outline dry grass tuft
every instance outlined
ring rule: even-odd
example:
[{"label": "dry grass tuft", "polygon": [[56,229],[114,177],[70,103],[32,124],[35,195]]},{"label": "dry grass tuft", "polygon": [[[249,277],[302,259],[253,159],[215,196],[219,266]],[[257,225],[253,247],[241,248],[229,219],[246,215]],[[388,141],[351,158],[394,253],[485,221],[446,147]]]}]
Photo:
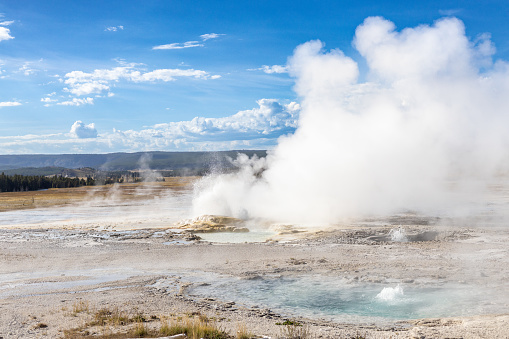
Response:
[{"label": "dry grass tuft", "polygon": [[72,308],[72,314],[73,316],[77,316],[78,313],[88,313],[89,311],[89,305],[88,301],[84,301],[80,300],[73,303]]},{"label": "dry grass tuft", "polygon": [[244,323],[239,323],[237,327],[236,338],[239,339],[249,339],[254,337],[254,333],[253,335],[247,328],[246,324]]},{"label": "dry grass tuft", "polygon": [[124,325],[135,322],[139,322],[139,317],[137,314],[134,318],[130,318],[127,312],[119,310],[117,307],[111,310],[104,308],[97,311],[94,315],[94,320],[88,325],[93,326],[98,326],[111,325],[115,326]]},{"label": "dry grass tuft", "polygon": [[[214,321],[201,314],[190,315],[183,317],[174,317],[169,320],[162,320],[156,316],[146,317],[141,313],[135,313],[131,315],[127,311],[122,311],[117,308],[112,309],[102,308],[91,314],[92,320],[78,328],[64,331],[64,338],[68,339],[101,338],[115,339],[136,338],[154,338],[181,334],[185,334],[188,339],[229,339],[233,337],[217,326]],[[81,310],[85,305],[77,302],[73,307],[73,311]],[[160,327],[155,324],[148,324],[151,322],[158,322],[160,321]],[[236,337],[246,339],[250,337],[241,337]]]},{"label": "dry grass tuft", "polygon": [[285,339],[312,339],[313,337],[308,327],[309,326],[298,324],[285,324],[282,328],[280,332],[280,337],[278,338]]},{"label": "dry grass tuft", "polygon": [[188,317],[183,319],[179,317],[179,318],[173,320],[168,324],[163,324],[160,329],[160,334],[166,336],[181,334],[185,334],[190,339],[198,339],[202,338],[207,339],[226,339],[230,338],[230,335],[220,328],[216,326],[216,324],[208,318],[200,314],[200,315],[193,317]]}]

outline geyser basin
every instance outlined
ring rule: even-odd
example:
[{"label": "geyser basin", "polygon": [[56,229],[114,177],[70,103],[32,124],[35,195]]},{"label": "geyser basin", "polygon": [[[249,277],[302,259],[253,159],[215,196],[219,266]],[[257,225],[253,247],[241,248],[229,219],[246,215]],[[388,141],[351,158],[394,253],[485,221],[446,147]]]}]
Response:
[{"label": "geyser basin", "polygon": [[439,239],[439,232],[435,231],[425,231],[411,234],[407,233],[404,229],[400,228],[393,228],[388,234],[384,235],[371,236],[366,239],[369,240],[379,242],[412,242],[433,241]]},{"label": "geyser basin", "polygon": [[302,316],[314,318],[324,318],[337,321],[358,322],[368,321],[381,323],[393,320],[397,320],[483,314],[500,311],[506,306],[494,295],[489,295],[479,289],[466,285],[446,285],[430,284],[415,286],[395,283],[385,284],[371,284],[353,283],[337,278],[318,276],[306,276],[294,278],[258,277],[251,279],[242,279],[219,276],[215,276],[205,283],[191,288],[188,293],[193,296],[218,298],[261,308],[269,308],[288,316]]},{"label": "geyser basin", "polygon": [[77,227],[90,228],[110,227],[121,229],[133,229],[166,227],[170,226],[187,215],[191,202],[191,192],[184,192],[176,196],[170,194],[150,199],[122,199],[118,198],[104,199],[94,199],[93,196],[79,204],[6,211],[0,213],[0,227],[27,228],[35,227],[40,228],[56,228],[60,227],[73,228]]},{"label": "geyser basin", "polygon": [[265,242],[277,233],[265,230],[251,230],[248,232],[237,233],[235,232],[228,232],[206,233],[200,233],[199,235],[202,240],[205,241],[217,243],[242,243]]}]

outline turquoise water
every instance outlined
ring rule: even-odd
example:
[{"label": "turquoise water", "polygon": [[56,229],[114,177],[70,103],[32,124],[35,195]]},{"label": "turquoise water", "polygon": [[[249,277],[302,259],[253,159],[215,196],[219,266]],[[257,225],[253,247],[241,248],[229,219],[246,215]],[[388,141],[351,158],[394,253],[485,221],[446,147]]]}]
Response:
[{"label": "turquoise water", "polygon": [[294,315],[332,319],[338,321],[375,321],[469,315],[489,313],[505,305],[496,303],[496,296],[491,297],[475,288],[461,285],[427,286],[416,286],[392,284],[352,284],[331,277],[306,276],[297,278],[279,278],[261,277],[254,279],[243,279],[220,277],[213,278],[210,285],[198,286],[191,289],[189,293],[197,296],[218,298],[224,300],[232,300],[247,306],[256,306]]}]

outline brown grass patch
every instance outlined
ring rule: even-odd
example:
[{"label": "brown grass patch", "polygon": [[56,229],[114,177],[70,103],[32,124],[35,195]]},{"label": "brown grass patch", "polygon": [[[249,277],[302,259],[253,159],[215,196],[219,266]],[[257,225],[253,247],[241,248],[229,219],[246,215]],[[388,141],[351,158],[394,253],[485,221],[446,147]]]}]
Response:
[{"label": "brown grass patch", "polygon": [[[46,207],[69,205],[76,204],[91,198],[106,199],[111,193],[112,185],[105,185],[101,186],[87,186],[72,188],[55,188],[42,191],[12,192],[0,192],[0,212],[6,211]],[[168,190],[179,191],[187,189],[200,177],[166,177],[164,182],[134,183],[117,184],[116,187],[119,199],[130,200],[152,198],[160,195]],[[142,194],[145,187],[147,191],[147,195]]]},{"label": "brown grass patch", "polygon": [[[162,320],[155,316],[147,317],[140,313],[130,316],[128,312],[119,310],[118,308],[112,310],[104,308],[92,313],[93,319],[80,327],[62,331],[65,339],[84,338],[106,338],[113,339],[136,338],[155,338],[165,336],[170,336],[180,334],[185,334],[188,339],[227,339],[234,338],[215,324],[212,320],[200,314],[193,316],[173,317],[169,320]],[[237,334],[237,338],[245,339],[246,337],[239,337]]]}]

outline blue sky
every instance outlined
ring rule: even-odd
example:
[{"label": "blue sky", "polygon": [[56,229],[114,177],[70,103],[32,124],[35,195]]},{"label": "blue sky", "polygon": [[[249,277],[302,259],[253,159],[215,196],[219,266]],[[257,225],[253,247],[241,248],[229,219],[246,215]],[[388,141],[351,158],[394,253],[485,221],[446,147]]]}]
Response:
[{"label": "blue sky", "polygon": [[423,24],[428,25],[445,16],[455,16],[465,24],[467,36],[473,41],[483,33],[489,33],[496,50],[494,59],[509,60],[509,1],[424,1],[418,2],[380,1],[139,1],[89,1],[0,1],[0,154],[37,153],[99,153],[156,150],[174,151],[273,148],[279,136],[293,132],[297,126],[300,99],[293,91],[294,79],[285,71],[286,62],[298,45],[319,38],[328,50],[337,48],[358,62],[362,79],[365,63],[352,45],[355,30],[368,16],[381,16],[395,23],[398,30]]}]

